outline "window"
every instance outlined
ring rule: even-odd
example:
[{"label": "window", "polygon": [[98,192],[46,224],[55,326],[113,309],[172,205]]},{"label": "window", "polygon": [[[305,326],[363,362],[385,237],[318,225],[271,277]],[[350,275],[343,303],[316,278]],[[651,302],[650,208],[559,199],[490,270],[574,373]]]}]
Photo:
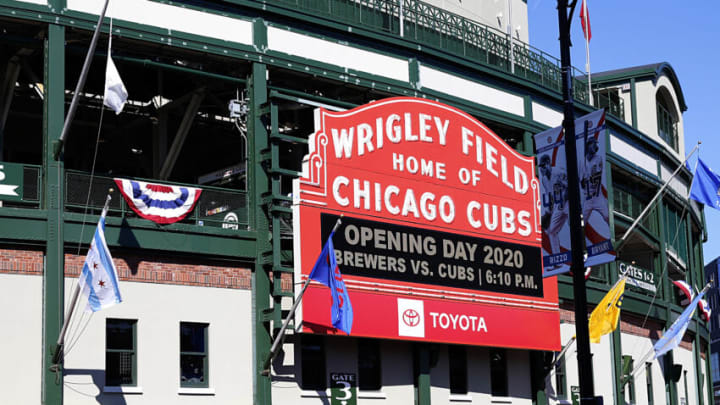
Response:
[{"label": "window", "polygon": [[658,135],[670,146],[676,151],[678,150],[678,123],[679,119],[676,117],[674,104],[670,95],[666,89],[661,89],[658,93],[656,97],[657,125],[658,127]]},{"label": "window", "polygon": [[323,336],[311,335],[303,335],[301,339],[301,357],[302,389],[307,390],[326,390],[326,375],[325,352]]},{"label": "window", "polygon": [[652,374],[652,363],[646,363],[645,369],[646,373],[647,398],[647,404],[649,405],[653,405],[654,403],[653,389]]},{"label": "window", "polygon": [[112,319],[106,319],[106,363],[105,386],[133,386],[137,385],[136,372],[136,320]]},{"label": "window", "polygon": [[380,390],[382,386],[381,371],[380,345],[378,340],[360,339],[358,342],[358,364],[359,374],[358,385],[360,390],[372,391],[376,391]]},{"label": "window", "polygon": [[713,382],[716,382],[720,381],[720,354],[716,353],[712,353],[711,356],[711,364],[712,378]]},{"label": "window", "polygon": [[208,324],[198,323],[180,322],[180,382],[181,387],[209,387],[208,346]]},{"label": "window", "polygon": [[559,358],[555,366],[555,376],[556,390],[556,394],[558,398],[567,399],[566,374],[565,359],[563,354],[563,357]]},{"label": "window", "polygon": [[468,390],[467,365],[467,357],[466,348],[462,346],[448,346],[449,368],[449,374],[450,390],[451,394],[467,394]]},{"label": "window", "polygon": [[503,349],[490,349],[490,366],[491,388],[491,392],[492,396],[508,396],[508,386],[507,363],[507,352]]}]

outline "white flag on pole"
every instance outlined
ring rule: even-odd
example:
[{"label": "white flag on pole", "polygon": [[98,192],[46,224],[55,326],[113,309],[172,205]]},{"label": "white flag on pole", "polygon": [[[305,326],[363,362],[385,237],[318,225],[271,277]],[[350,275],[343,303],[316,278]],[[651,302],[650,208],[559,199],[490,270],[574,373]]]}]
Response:
[{"label": "white flag on pole", "polygon": [[111,57],[112,27],[112,21],[111,19],[110,30],[110,36],[108,46],[108,53],[106,69],[106,75],[104,91],[104,105],[112,109],[118,114],[122,111],[127,99],[128,94],[117,69]]}]

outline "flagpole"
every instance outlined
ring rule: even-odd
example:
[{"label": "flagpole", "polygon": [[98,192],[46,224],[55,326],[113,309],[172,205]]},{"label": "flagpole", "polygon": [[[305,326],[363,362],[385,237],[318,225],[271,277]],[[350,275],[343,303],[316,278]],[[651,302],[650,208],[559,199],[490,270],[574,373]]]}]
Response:
[{"label": "flagpole", "polygon": [[593,102],[593,96],[591,86],[590,60],[589,45],[589,37],[590,29],[588,17],[587,3],[583,0],[582,7],[584,8],[583,13],[583,18],[585,23],[585,27],[587,27],[587,33],[584,32],[586,49],[586,71],[588,79],[588,85],[589,97],[590,105],[594,105]]},{"label": "flagpole", "polygon": [[575,341],[576,340],[576,336],[572,336],[570,340],[568,342],[556,356],[554,361],[553,364],[553,368],[557,366],[557,365]]},{"label": "flagpole", "polygon": [[[53,366],[57,366],[61,360],[66,333],[78,299],[80,291],[80,283],[77,283],[74,290],[70,305],[69,305],[65,319],[59,336],[56,345],[52,360]],[[114,190],[110,188],[101,214],[101,218],[105,217],[109,208],[109,204],[111,200],[111,195]]]},{"label": "flagpole", "polygon": [[[311,280],[309,274],[298,296],[295,300],[278,333],[272,344],[270,352],[263,366],[262,375],[269,375],[269,367],[271,362],[276,355],[283,337],[291,319],[294,317],[294,314],[304,294],[310,283]],[[337,221],[330,234],[331,235],[338,229],[341,224],[343,214]]]},{"label": "flagpole", "polygon": [[702,141],[698,141],[698,143],[686,157],[683,161],[658,191],[645,208],[635,220],[619,240],[615,248],[616,251],[619,252],[624,243],[626,239],[643,218],[647,212],[648,212],[670,183],[670,182],[684,166],[687,161],[695,152],[699,147]]},{"label": "flagpole", "polygon": [[54,144],[54,156],[55,160],[58,160],[63,148],[67,134],[72,123],[79,100],[79,95],[82,91],[84,87],[95,50],[98,41],[99,35],[106,12],[110,0],[106,0],[98,19],[88,52],[85,58],[83,66],[68,111],[60,137]]}]

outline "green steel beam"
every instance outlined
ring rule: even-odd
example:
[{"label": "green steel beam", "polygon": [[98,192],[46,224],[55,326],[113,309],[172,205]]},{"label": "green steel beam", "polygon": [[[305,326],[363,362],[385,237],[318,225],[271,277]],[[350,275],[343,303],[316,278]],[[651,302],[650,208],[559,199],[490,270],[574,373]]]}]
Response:
[{"label": "green steel beam", "polygon": [[[623,391],[621,382],[622,378],[622,358],[621,327],[619,326],[615,331],[610,334],[611,340],[611,349],[614,379],[613,384],[614,403],[618,404],[622,402],[622,395]],[[615,219],[613,203],[614,200],[613,195],[614,187],[612,187],[613,182],[612,177],[612,169],[609,165],[605,165],[607,184],[612,185],[608,188],[609,218],[610,240],[616,241],[615,228]],[[607,265],[608,273],[608,280],[610,285],[614,285],[618,278],[617,264],[614,262]],[[605,150],[610,150],[610,133],[606,129],[606,143]]]},{"label": "green steel beam", "polygon": [[[114,221],[107,221],[105,234],[108,246],[121,246],[127,248],[141,248],[145,250],[157,250],[188,253],[192,254],[220,256],[230,258],[254,260],[256,247],[254,232],[233,231],[244,234],[244,237],[221,235],[213,235],[204,233],[176,232],[164,230],[134,227],[116,218],[108,218]],[[92,237],[96,223],[96,217],[93,215],[92,219],[88,219],[84,226],[79,222],[65,222],[64,241],[71,246],[80,243],[87,245]],[[202,229],[206,227],[196,227]]]},{"label": "green steel beam", "polygon": [[[658,232],[660,236],[660,253],[659,264],[664,270],[668,260],[666,249],[667,245],[665,229],[665,205],[662,201],[656,205],[659,218],[658,222],[659,226]],[[664,316],[659,319],[664,319],[666,330],[672,323],[672,311],[671,307],[673,294],[672,291],[672,285],[669,281],[669,275],[665,279],[659,280],[662,282],[663,294],[667,301]],[[667,372],[664,376],[665,391],[670,405],[677,405],[678,403],[676,383],[671,380]],[[665,370],[669,370],[673,363],[672,350],[663,356],[663,361],[665,361]],[[658,172],[660,171],[659,162],[658,163]],[[666,274],[664,271],[660,274]]]},{"label": "green steel beam", "polygon": [[637,105],[637,93],[636,82],[635,78],[631,78],[630,83],[631,91],[630,89],[631,105],[631,118],[632,128],[638,130]]},{"label": "green steel beam", "polygon": [[44,210],[23,210],[3,208],[0,214],[0,240],[24,241],[39,242],[45,243],[48,229],[46,224],[47,212]]},{"label": "green steel beam", "polygon": [[416,356],[415,364],[417,364],[415,372],[416,376],[415,391],[415,405],[431,405],[431,388],[430,373],[431,369],[430,358],[430,345],[426,343],[418,343],[413,355]]},{"label": "green steel beam", "polygon": [[270,309],[271,284],[268,270],[265,265],[268,261],[268,255],[272,255],[272,249],[269,218],[266,209],[262,202],[270,187],[270,178],[262,166],[269,147],[269,136],[264,119],[264,113],[268,97],[266,77],[267,73],[267,65],[254,63],[248,83],[248,92],[251,104],[248,122],[249,159],[248,166],[248,187],[250,191],[250,225],[258,234],[254,268],[252,279],[253,309],[253,395],[254,403],[260,405],[272,405],[270,376],[262,373],[265,359],[269,354],[272,341],[269,325],[264,316],[266,310]]},{"label": "green steel beam", "polygon": [[48,36],[46,41],[44,75],[45,86],[43,135],[44,139],[44,200],[43,205],[47,210],[47,231],[45,265],[43,281],[43,321],[42,403],[46,405],[63,404],[63,371],[61,366],[55,371],[51,371],[52,357],[64,318],[64,261],[63,238],[63,160],[56,161],[53,156],[53,144],[59,138],[64,121],[65,59],[65,28],[51,23],[48,27]]}]

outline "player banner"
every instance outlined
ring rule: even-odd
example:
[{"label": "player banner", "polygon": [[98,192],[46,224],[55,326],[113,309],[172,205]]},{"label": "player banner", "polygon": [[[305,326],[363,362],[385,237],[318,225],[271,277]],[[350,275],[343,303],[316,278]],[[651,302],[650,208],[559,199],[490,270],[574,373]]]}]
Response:
[{"label": "player banner", "polygon": [[[610,236],[608,191],[607,193],[605,165],[606,161],[606,145],[605,114],[604,110],[599,110],[579,118],[575,120],[576,142],[578,161],[578,171],[581,188],[582,211],[585,227],[584,226],[587,254],[585,261],[585,267],[594,266],[614,261],[616,256],[611,243]],[[588,130],[584,131],[586,121]]]},{"label": "player banner", "polygon": [[[605,114],[603,110],[598,110],[575,120],[576,142],[578,161],[578,177],[580,181],[582,209],[585,226],[585,236],[587,251],[585,266],[592,266],[614,261],[615,256],[610,239],[609,216],[605,168],[606,145],[605,132]],[[568,272],[571,264],[569,212],[568,207],[568,181],[565,151],[564,130],[561,126],[534,135],[536,154],[538,160],[542,207],[541,213],[543,263],[543,276],[548,277]],[[588,130],[586,135],[585,126],[588,122]]]},{"label": "player banner", "polygon": [[568,272],[570,268],[571,258],[570,228],[569,224],[566,161],[564,143],[564,132],[561,126],[539,133],[534,136],[536,152],[538,163],[541,200],[541,218],[543,269],[543,276],[547,277]]}]

